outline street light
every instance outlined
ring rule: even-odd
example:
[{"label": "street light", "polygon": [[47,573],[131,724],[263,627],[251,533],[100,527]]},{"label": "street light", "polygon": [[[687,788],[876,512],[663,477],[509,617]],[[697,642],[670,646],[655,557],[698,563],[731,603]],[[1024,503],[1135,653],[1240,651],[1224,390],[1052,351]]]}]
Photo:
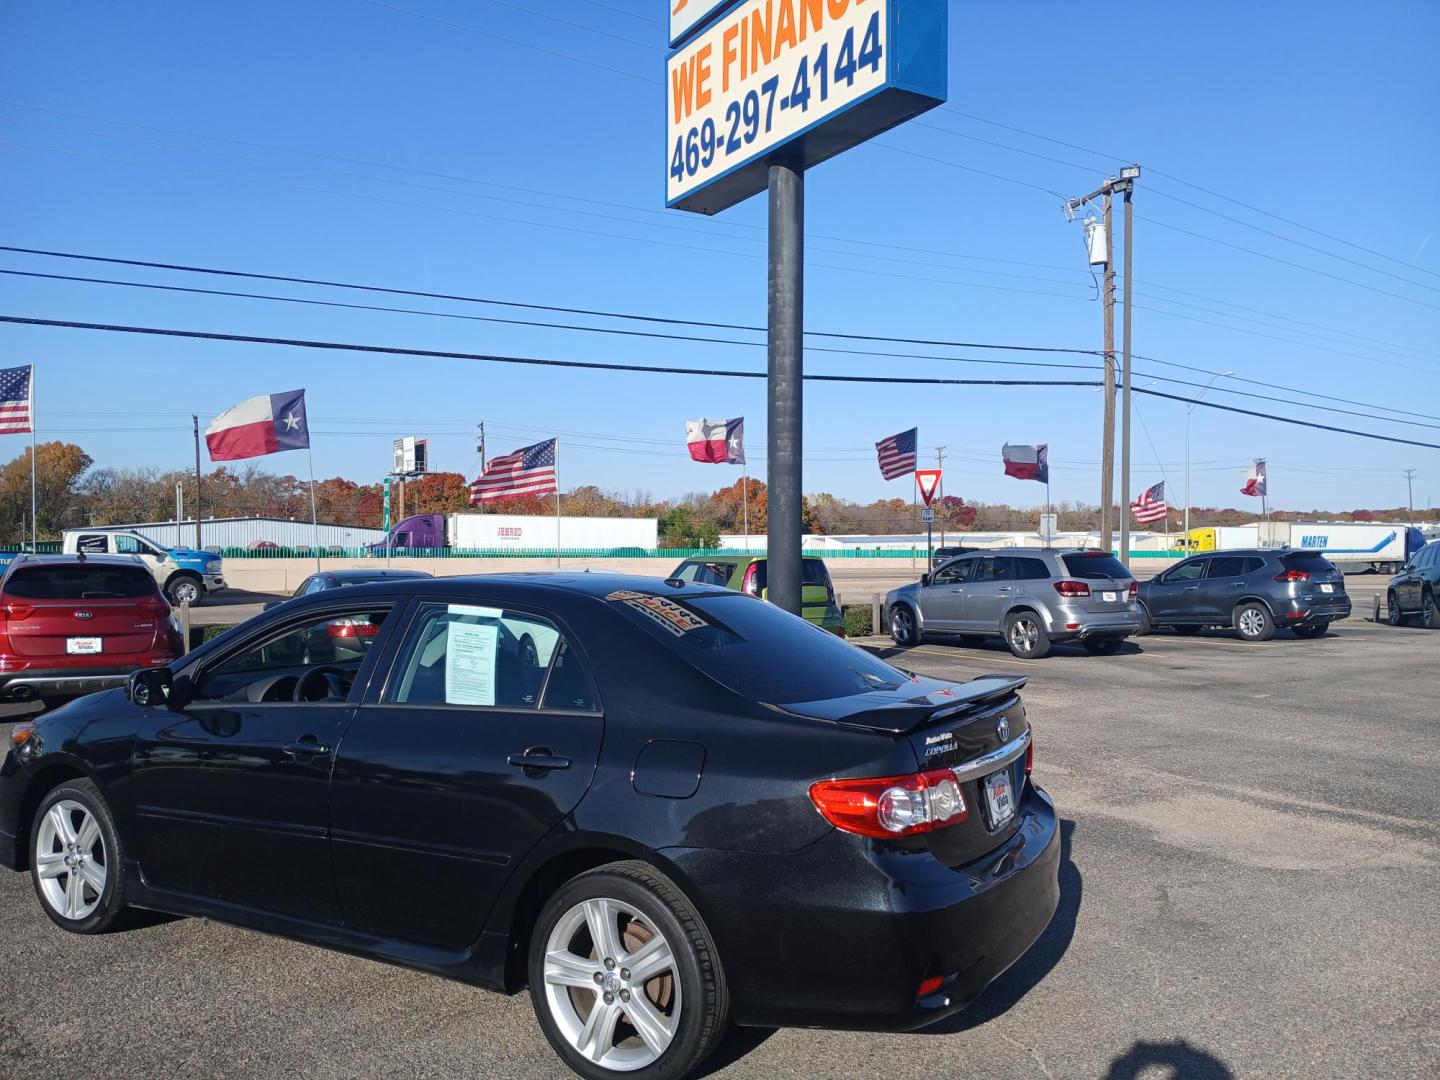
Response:
[{"label": "street light", "polygon": [[1184,520],[1183,529],[1184,543],[1188,552],[1190,544],[1190,479],[1191,445],[1190,440],[1191,418],[1194,408],[1219,378],[1233,376],[1233,370],[1227,370],[1214,375],[1187,406],[1185,428],[1185,465]]}]

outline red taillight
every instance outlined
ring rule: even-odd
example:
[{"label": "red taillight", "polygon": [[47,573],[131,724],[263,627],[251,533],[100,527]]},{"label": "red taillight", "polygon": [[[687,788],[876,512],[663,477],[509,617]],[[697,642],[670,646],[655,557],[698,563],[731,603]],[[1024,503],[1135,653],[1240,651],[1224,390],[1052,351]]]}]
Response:
[{"label": "red taillight", "polygon": [[1310,576],[1309,573],[1294,569],[1287,569],[1273,579],[1278,582],[1295,582],[1308,581]]},{"label": "red taillight", "polygon": [[744,575],[742,583],[742,591],[747,594],[753,596],[759,596],[759,591],[756,585],[757,569],[758,563],[751,563],[747,568]]},{"label": "red taillight", "polygon": [[892,838],[929,832],[936,828],[964,821],[969,816],[961,786],[950,769],[940,769],[904,776],[867,779],[843,779],[817,782],[808,790],[811,800],[826,820],[839,829],[860,835],[879,838]]},{"label": "red taillight", "polygon": [[22,620],[30,617],[34,610],[33,605],[8,602],[3,605],[3,616],[6,621],[13,621]]},{"label": "red taillight", "polygon": [[1027,779],[1031,776],[1033,769],[1034,747],[1033,730],[1032,737],[1030,742],[1027,746],[1024,764],[1024,774]]},{"label": "red taillight", "polygon": [[327,624],[327,635],[333,638],[373,638],[379,634],[379,626],[362,619],[338,619]]},{"label": "red taillight", "polygon": [[172,608],[165,598],[158,594],[143,599],[138,606],[139,614],[148,615],[158,619],[163,619],[172,614]]},{"label": "red taillight", "polygon": [[921,982],[917,990],[917,998],[925,998],[937,993],[943,986],[945,981],[943,976],[936,976],[925,979]]},{"label": "red taillight", "polygon": [[1069,580],[1061,580],[1054,583],[1055,590],[1062,596],[1070,598],[1087,598],[1092,594],[1089,585],[1083,581]]},{"label": "red taillight", "polygon": [[1132,600],[1132,601],[1138,598],[1138,581],[1132,579],[1128,589],[1128,599]]}]

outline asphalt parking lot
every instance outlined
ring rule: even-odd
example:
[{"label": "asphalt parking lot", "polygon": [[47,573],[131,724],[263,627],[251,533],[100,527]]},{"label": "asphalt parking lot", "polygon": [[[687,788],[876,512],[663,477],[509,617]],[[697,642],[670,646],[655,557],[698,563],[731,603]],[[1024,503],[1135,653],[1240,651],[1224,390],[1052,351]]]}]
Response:
[{"label": "asphalt parking lot", "polygon": [[[1357,616],[1321,639],[1245,644],[1221,634],[1148,636],[1103,659],[1066,646],[1044,661],[1020,662],[996,645],[975,649],[930,644],[900,654],[878,638],[873,645],[903,666],[956,680],[993,672],[1028,675],[1027,707],[1037,735],[1036,779],[1054,795],[1065,825],[1061,908],[1042,940],[967,1013],[919,1034],[887,1035],[790,1030],[748,1033],[727,1046],[710,1074],[733,1078],[886,1076],[1018,1078],[1433,1077],[1440,1074],[1440,697],[1440,633],[1370,624]],[[27,876],[0,872],[5,931],[0,946],[0,1074],[175,1077],[566,1077],[535,1025],[527,998],[505,999],[450,982],[199,920],[153,918],[137,929],[89,939],[64,935],[41,914]]]}]

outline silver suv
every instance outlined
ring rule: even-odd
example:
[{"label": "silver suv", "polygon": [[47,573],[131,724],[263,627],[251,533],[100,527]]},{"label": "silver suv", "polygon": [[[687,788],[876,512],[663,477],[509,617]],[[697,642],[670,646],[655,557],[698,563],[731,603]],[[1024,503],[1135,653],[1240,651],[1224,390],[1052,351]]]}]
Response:
[{"label": "silver suv", "polygon": [[1049,549],[1011,548],[971,553],[950,560],[917,582],[888,592],[883,615],[897,645],[912,646],[927,638],[957,635],[966,640],[1000,635],[1015,656],[1028,659],[1044,657],[1055,642],[1079,640],[1091,654],[1106,655],[1116,652],[1124,639],[1140,630],[1142,617],[1136,602],[1139,585],[1123,564],[1108,552],[1090,549]]}]

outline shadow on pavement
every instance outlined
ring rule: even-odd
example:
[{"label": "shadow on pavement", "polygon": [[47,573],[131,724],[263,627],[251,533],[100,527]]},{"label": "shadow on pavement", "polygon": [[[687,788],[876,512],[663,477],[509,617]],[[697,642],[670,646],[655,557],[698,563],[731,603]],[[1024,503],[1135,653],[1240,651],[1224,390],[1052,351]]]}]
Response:
[{"label": "shadow on pavement", "polygon": [[692,1075],[697,1080],[719,1072],[750,1054],[776,1033],[778,1029],[763,1027],[740,1027],[732,1024],[719,1046]]},{"label": "shadow on pavement", "polygon": [[1167,1080],[1233,1080],[1234,1074],[1219,1058],[1182,1040],[1171,1042],[1137,1042],[1123,1055],[1113,1060],[1104,1080],[1136,1080],[1143,1076],[1153,1076]]},{"label": "shadow on pavement", "polygon": [[974,1004],[958,1014],[915,1032],[922,1035],[953,1034],[969,1030],[1003,1015],[1045,978],[1065,954],[1073,940],[1083,892],[1082,876],[1071,856],[1075,821],[1062,819],[1059,876],[1060,899],[1056,912],[1043,934],[1019,960],[984,991]]}]

